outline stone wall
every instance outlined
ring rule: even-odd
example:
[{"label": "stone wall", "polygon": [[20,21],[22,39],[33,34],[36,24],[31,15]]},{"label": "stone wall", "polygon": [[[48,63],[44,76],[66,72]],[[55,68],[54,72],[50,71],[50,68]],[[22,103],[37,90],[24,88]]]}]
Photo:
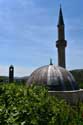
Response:
[{"label": "stone wall", "polygon": [[60,99],[65,99],[68,103],[72,104],[76,104],[80,101],[83,102],[83,89],[79,89],[81,90],[69,91],[49,91],[50,95],[58,97]]}]

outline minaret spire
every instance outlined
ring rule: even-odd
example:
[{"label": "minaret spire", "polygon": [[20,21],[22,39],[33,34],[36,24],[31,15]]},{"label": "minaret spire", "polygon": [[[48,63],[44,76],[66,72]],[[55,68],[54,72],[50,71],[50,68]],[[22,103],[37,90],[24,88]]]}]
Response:
[{"label": "minaret spire", "polygon": [[65,48],[67,45],[67,41],[65,39],[65,28],[63,16],[61,5],[60,4],[59,16],[57,28],[58,28],[58,40],[56,42],[56,46],[58,50],[58,65],[64,68],[66,68],[66,62],[65,59],[66,61],[65,56]]},{"label": "minaret spire", "polygon": [[65,31],[64,33],[65,28],[63,16],[61,5],[60,6],[59,15],[58,22],[58,26],[57,24],[58,30],[58,40],[64,40],[65,38]]},{"label": "minaret spire", "polygon": [[60,3],[60,8],[59,15],[58,26],[63,25],[64,25],[63,15],[62,10],[61,4]]}]

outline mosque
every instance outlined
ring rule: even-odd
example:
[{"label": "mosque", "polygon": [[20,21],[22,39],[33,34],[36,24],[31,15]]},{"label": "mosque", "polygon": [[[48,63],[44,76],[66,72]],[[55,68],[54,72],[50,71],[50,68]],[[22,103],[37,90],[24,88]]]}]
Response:
[{"label": "mosque", "polygon": [[67,46],[67,41],[65,39],[65,28],[63,16],[62,12],[62,8],[60,6],[59,16],[57,28],[58,28],[58,40],[56,41],[56,45],[58,52],[58,66],[53,65],[52,60],[51,58],[50,63],[50,64],[39,68],[34,71],[30,76],[29,79],[28,79],[26,84],[28,85],[29,84],[34,84],[34,83],[39,85],[40,84],[47,85],[49,89],[49,90],[53,91],[51,90],[58,91],[63,91],[78,90],[78,86],[74,78],[70,72],[66,70],[66,64],[65,53],[65,49]]}]

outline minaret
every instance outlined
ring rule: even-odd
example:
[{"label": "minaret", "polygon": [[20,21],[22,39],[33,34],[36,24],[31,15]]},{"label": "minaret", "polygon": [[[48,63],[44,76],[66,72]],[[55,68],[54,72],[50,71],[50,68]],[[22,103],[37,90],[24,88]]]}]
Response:
[{"label": "minaret", "polygon": [[58,65],[64,68],[66,68],[66,64],[65,59],[66,61],[65,56],[65,48],[67,45],[67,41],[65,39],[65,27],[63,18],[62,9],[60,5],[59,18],[57,28],[58,26],[58,40],[56,42],[56,46],[58,50]]},{"label": "minaret", "polygon": [[9,68],[9,83],[13,83],[14,81],[14,68],[12,64]]}]

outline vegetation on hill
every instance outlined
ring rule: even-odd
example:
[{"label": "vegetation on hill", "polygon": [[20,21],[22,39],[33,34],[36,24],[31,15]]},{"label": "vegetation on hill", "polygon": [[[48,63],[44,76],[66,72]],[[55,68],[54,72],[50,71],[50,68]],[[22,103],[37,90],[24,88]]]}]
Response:
[{"label": "vegetation on hill", "polygon": [[[28,78],[28,76],[24,76],[26,77],[14,77],[14,83],[21,84],[19,83],[25,84]],[[7,76],[0,76],[0,83],[4,83],[2,84],[7,83],[9,82],[9,77]]]},{"label": "vegetation on hill", "polygon": [[[78,83],[80,88],[83,88],[83,69],[78,69],[76,70],[72,70],[70,71],[75,78],[77,83]],[[20,83],[25,84],[29,77],[30,76],[26,76],[24,77],[16,77],[14,78],[14,82],[20,84]],[[8,76],[0,76],[0,83],[8,83],[9,79]]]},{"label": "vegetation on hill", "polygon": [[73,75],[74,76],[76,81],[79,85],[79,88],[83,88],[83,69],[80,69],[76,70],[72,70],[70,71]]},{"label": "vegetation on hill", "polygon": [[67,104],[64,100],[59,100],[54,97],[50,96],[46,88],[41,86],[32,86],[26,87],[22,85],[8,84],[2,84],[4,85],[0,85],[0,125],[76,125],[78,124],[83,125],[83,104],[79,104],[79,102],[77,106],[75,106],[71,107],[71,106]]}]

